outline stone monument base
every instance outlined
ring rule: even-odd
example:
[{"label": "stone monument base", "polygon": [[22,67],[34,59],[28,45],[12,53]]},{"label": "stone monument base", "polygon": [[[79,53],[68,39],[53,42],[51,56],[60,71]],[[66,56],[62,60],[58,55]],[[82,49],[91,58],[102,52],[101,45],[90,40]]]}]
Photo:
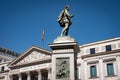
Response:
[{"label": "stone monument base", "polygon": [[75,40],[69,36],[61,36],[54,40],[54,43],[48,45],[51,47],[52,51],[52,80],[76,80],[76,74],[75,76],[76,71],[75,73],[76,69],[76,64],[77,54],[80,50],[79,51],[79,47],[77,43],[76,41],[75,43]]},{"label": "stone monument base", "polygon": [[58,38],[54,40],[54,43],[62,43],[71,42],[75,42],[75,40],[69,36],[59,36]]}]

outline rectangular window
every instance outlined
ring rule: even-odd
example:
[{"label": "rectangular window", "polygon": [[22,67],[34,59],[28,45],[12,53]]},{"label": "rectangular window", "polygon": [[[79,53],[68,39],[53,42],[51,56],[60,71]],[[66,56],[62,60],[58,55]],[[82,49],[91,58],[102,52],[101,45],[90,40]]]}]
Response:
[{"label": "rectangular window", "polygon": [[91,79],[93,77],[97,77],[96,66],[90,66],[90,73]]},{"label": "rectangular window", "polygon": [[112,50],[111,45],[106,45],[108,46],[104,46],[106,47],[106,51],[111,51]]},{"label": "rectangular window", "polygon": [[2,59],[0,59],[0,62],[2,62]]},{"label": "rectangular window", "polygon": [[1,69],[1,71],[4,71],[4,66],[2,66]]},{"label": "rectangular window", "polygon": [[114,75],[114,72],[113,63],[109,63],[108,65],[107,63],[107,72],[108,76]]},{"label": "rectangular window", "polygon": [[79,77],[79,68],[76,68],[76,76],[78,80]]},{"label": "rectangular window", "polygon": [[90,50],[90,54],[95,54],[95,48],[91,48]]}]

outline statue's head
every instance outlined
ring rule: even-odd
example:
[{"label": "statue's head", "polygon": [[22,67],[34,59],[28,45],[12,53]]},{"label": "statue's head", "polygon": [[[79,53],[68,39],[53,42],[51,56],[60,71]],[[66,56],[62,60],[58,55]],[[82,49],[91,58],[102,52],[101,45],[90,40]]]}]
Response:
[{"label": "statue's head", "polygon": [[67,4],[65,8],[68,10],[70,9],[70,6],[68,5]]}]

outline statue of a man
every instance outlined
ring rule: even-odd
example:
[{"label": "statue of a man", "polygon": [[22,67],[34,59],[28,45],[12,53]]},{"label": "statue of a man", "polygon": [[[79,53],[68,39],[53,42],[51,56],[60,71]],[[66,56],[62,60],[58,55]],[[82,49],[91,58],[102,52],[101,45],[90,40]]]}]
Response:
[{"label": "statue of a man", "polygon": [[68,34],[69,27],[72,23],[70,19],[74,16],[72,15],[70,15],[69,12],[70,7],[68,6],[66,6],[62,11],[58,17],[58,21],[61,27],[63,27],[63,31],[62,29],[60,36],[64,36],[63,35],[67,36]]}]

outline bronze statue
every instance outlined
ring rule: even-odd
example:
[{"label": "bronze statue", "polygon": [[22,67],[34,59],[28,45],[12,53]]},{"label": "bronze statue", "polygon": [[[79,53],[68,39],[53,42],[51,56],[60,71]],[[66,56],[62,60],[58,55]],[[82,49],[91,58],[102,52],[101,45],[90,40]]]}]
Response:
[{"label": "bronze statue", "polygon": [[69,27],[72,23],[70,19],[74,16],[72,15],[70,15],[69,12],[70,7],[67,5],[62,11],[58,17],[58,21],[61,27],[63,27],[63,31],[62,29],[60,36],[64,36],[63,35],[67,36],[68,34]]}]

